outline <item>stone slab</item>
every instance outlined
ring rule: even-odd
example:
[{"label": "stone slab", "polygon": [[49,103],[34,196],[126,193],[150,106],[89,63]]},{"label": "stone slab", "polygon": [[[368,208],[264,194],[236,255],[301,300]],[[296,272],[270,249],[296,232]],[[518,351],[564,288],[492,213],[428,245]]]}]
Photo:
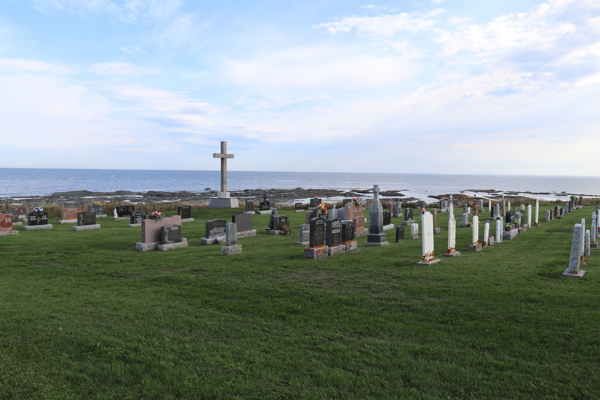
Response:
[{"label": "stone slab", "polygon": [[77,222],[76,218],[75,220],[61,220],[60,219],[59,224],[76,224]]},{"label": "stone slab", "polygon": [[389,242],[385,241],[381,241],[383,242],[375,243],[365,243],[365,246],[380,246],[389,245]]},{"label": "stone slab", "polygon": [[597,243],[590,243],[590,247],[593,248],[598,248],[599,246],[600,245],[596,242]]},{"label": "stone slab", "polygon": [[565,270],[562,275],[569,277],[582,277],[585,275],[585,271],[581,270],[577,273],[576,274],[567,272],[569,270]]},{"label": "stone slab", "polygon": [[503,240],[513,240],[518,235],[519,231],[518,229],[513,229],[509,231],[503,231]]},{"label": "stone slab", "polygon": [[367,228],[363,228],[362,230],[358,231],[355,232],[355,237],[362,237],[368,235],[369,232]]},{"label": "stone slab", "polygon": [[321,246],[323,247],[309,248],[305,248],[304,251],[304,258],[317,259],[323,259],[328,258],[328,247],[326,246]]},{"label": "stone slab", "polygon": [[0,232],[0,236],[7,236],[18,235],[19,233],[19,231],[17,231],[11,230],[13,231]]},{"label": "stone slab", "polygon": [[95,225],[72,226],[72,231],[94,230],[98,230],[101,229],[101,225],[99,224],[95,224]]},{"label": "stone slab", "polygon": [[159,242],[151,242],[147,243],[139,242],[137,243],[136,244],[136,250],[141,251],[143,251],[156,250],[156,249],[159,244]]},{"label": "stone slab", "polygon": [[228,246],[221,246],[221,254],[224,255],[230,255],[241,254],[242,252],[242,245],[232,245]]},{"label": "stone slab", "polygon": [[285,231],[283,230],[272,230],[266,229],[265,232],[270,235],[285,235]]},{"label": "stone slab", "polygon": [[256,236],[257,233],[255,229],[251,229],[253,230],[241,231],[243,232],[237,232],[237,238],[242,238]]},{"label": "stone slab", "polygon": [[219,236],[211,238],[201,238],[200,241],[200,245],[211,245],[225,242],[225,235],[221,235],[223,236]]},{"label": "stone slab", "polygon": [[15,226],[22,226],[23,222],[13,222],[12,225]]},{"label": "stone slab", "polygon": [[223,197],[214,197],[209,199],[208,209],[209,208],[239,208],[239,203],[237,198]]},{"label": "stone slab", "polygon": [[383,227],[383,231],[391,230],[395,229],[395,225],[393,224],[387,224],[389,225],[384,225]]},{"label": "stone slab", "polygon": [[446,257],[458,257],[460,256],[460,252],[459,251],[455,251],[451,253],[444,253],[443,256]]},{"label": "stone slab", "polygon": [[271,214],[271,210],[264,210],[262,211],[255,211],[255,214],[262,215],[269,215]]},{"label": "stone slab", "polygon": [[303,212],[306,210],[294,210],[294,212],[298,213],[299,212]]},{"label": "stone slab", "polygon": [[413,220],[410,220],[408,221],[401,221],[400,225],[406,226],[410,226],[417,221]]},{"label": "stone slab", "polygon": [[188,222],[193,222],[196,220],[193,218],[186,218],[188,219],[183,219],[182,218],[181,223]]},{"label": "stone slab", "polygon": [[328,256],[331,256],[343,253],[347,252],[346,251],[346,246],[341,244],[340,245],[331,247],[328,247]]},{"label": "stone slab", "polygon": [[470,222],[467,223],[461,222],[459,226],[460,228],[471,227],[472,225],[472,223]]},{"label": "stone slab", "polygon": [[24,226],[24,229],[27,230],[46,230],[53,229],[53,228],[52,224],[49,224],[45,225],[40,225],[34,226],[36,225],[28,226]]},{"label": "stone slab", "polygon": [[356,239],[351,241],[341,243],[346,246],[346,250],[344,250],[348,253],[352,252],[356,252],[359,251]]},{"label": "stone slab", "polygon": [[433,229],[433,233],[435,234],[439,234],[441,233],[441,229],[440,227],[436,227]]},{"label": "stone slab", "polygon": [[141,227],[141,223],[131,224],[132,223],[128,224],[128,227]]},{"label": "stone slab", "polygon": [[474,251],[472,252],[481,251],[482,249],[482,245],[480,244],[475,245],[471,244],[470,246],[469,244],[469,251]]},{"label": "stone slab", "polygon": [[118,218],[113,217],[112,219],[115,221],[126,220],[130,220],[130,216],[125,216],[127,217],[116,217]]},{"label": "stone slab", "polygon": [[297,240],[296,245],[300,245],[307,246],[309,245],[309,241],[304,242],[300,241],[298,241]]},{"label": "stone slab", "polygon": [[107,214],[98,214],[97,213],[96,218],[107,218]]},{"label": "stone slab", "polygon": [[166,251],[174,249],[182,248],[186,248],[188,247],[188,243],[186,238],[182,238],[182,242],[177,243],[165,244],[158,244],[156,247],[157,250],[162,251]]},{"label": "stone slab", "polygon": [[422,265],[431,265],[437,263],[441,261],[440,259],[433,259],[435,260],[427,261],[423,261],[417,262],[417,264]]}]

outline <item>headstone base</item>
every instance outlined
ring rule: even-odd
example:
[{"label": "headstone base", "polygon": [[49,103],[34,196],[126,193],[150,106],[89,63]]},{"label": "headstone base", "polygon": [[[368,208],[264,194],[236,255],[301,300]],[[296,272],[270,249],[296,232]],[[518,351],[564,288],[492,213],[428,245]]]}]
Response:
[{"label": "headstone base", "polygon": [[582,277],[585,275],[585,271],[581,270],[577,273],[569,273],[568,270],[565,270],[562,275],[569,277]]},{"label": "headstone base", "polygon": [[165,244],[159,244],[156,246],[157,250],[162,251],[166,251],[174,249],[182,248],[186,248],[188,247],[188,243],[186,238],[182,238],[182,242],[177,243]]},{"label": "headstone base", "polygon": [[221,246],[221,254],[224,255],[230,255],[241,254],[242,252],[242,245],[232,245],[228,246]]},{"label": "headstone base", "polygon": [[301,245],[305,246],[309,245],[309,242],[308,241],[304,242],[300,241],[298,241],[297,240],[296,245]]},{"label": "headstone base", "polygon": [[15,226],[20,226],[24,223],[20,222],[13,222],[12,225]]},{"label": "headstone base", "polygon": [[12,231],[0,232],[0,236],[5,236],[18,235],[19,233],[19,231],[18,231],[10,230]]},{"label": "headstone base", "polygon": [[473,244],[469,245],[469,251],[474,251],[472,252],[480,251],[482,250],[482,246],[479,242],[478,244]]},{"label": "headstone base", "polygon": [[147,243],[139,242],[137,243],[136,244],[136,250],[141,251],[143,251],[156,250],[157,246],[158,246],[159,242],[151,242]]},{"label": "headstone base", "polygon": [[271,214],[271,210],[264,210],[262,211],[255,211],[255,214],[262,215],[268,215],[266,214],[270,215]]},{"label": "headstone base", "polygon": [[60,219],[59,224],[74,224],[72,223],[76,224],[77,222],[77,220],[75,219],[73,220],[61,220]]},{"label": "headstone base", "polygon": [[365,246],[379,246],[388,245],[389,243],[386,239],[386,235],[382,233],[380,234],[368,234],[367,241],[367,243],[365,243]]},{"label": "headstone base", "polygon": [[368,231],[369,232],[367,228],[363,228],[363,229],[359,231],[355,231],[355,237],[362,237],[368,235]]},{"label": "headstone base", "polygon": [[193,222],[196,220],[193,218],[188,218],[186,219],[181,219],[181,223],[188,222]]},{"label": "headstone base", "polygon": [[326,246],[321,246],[323,247],[309,248],[305,248],[304,251],[304,258],[317,259],[324,259],[328,257],[328,247]]},{"label": "headstone base", "polygon": [[141,227],[141,223],[133,224],[129,223],[131,224],[128,224],[128,227]]},{"label": "headstone base", "polygon": [[18,217],[18,219],[27,220],[27,216],[25,215],[20,214]]},{"label": "headstone base", "polygon": [[237,238],[242,238],[256,236],[257,233],[255,229],[253,229],[251,230],[237,232]]},{"label": "headstone base", "polygon": [[45,225],[40,225],[24,226],[24,229],[27,230],[44,230],[53,229],[53,228],[52,224],[47,224]]},{"label": "headstone base", "polygon": [[593,248],[598,248],[599,246],[600,245],[596,242],[597,243],[590,243],[590,247]]},{"label": "headstone base", "polygon": [[512,240],[518,235],[519,231],[518,229],[511,229],[513,230],[503,232],[503,240]]},{"label": "headstone base", "polygon": [[243,213],[250,214],[256,214],[256,212],[254,211],[246,211]]},{"label": "headstone base", "polygon": [[94,225],[75,226],[72,227],[72,231],[95,230],[97,230],[101,229],[101,225],[100,224],[96,224]]},{"label": "headstone base", "polygon": [[200,241],[200,245],[211,245],[224,242],[225,241],[225,237],[224,235],[222,236],[218,236],[210,238],[201,238]]},{"label": "headstone base", "polygon": [[114,222],[115,221],[126,220],[130,220],[130,217],[128,216],[124,216],[126,217],[116,217],[118,218],[113,217]]},{"label": "headstone base", "polygon": [[339,244],[341,245],[330,247],[328,247],[328,256],[331,256],[346,252],[346,246],[342,244]]},{"label": "headstone base", "polygon": [[97,213],[96,218],[106,218],[107,216],[107,214],[98,214]]},{"label": "headstone base", "polygon": [[467,223],[461,222],[459,227],[462,228],[467,227],[471,227],[472,225],[472,223],[470,222]]},{"label": "headstone base", "polygon": [[388,225],[384,225],[383,227],[383,231],[391,230],[395,229],[395,225],[394,224],[390,224]]},{"label": "headstone base", "polygon": [[455,250],[451,251],[453,252],[444,253],[443,256],[446,257],[458,257],[460,256],[460,252]]},{"label": "headstone base", "polygon": [[304,209],[300,210],[295,210],[293,211],[298,213],[299,212],[304,212]]},{"label": "headstone base", "polygon": [[223,197],[213,197],[209,199],[208,208],[239,208],[239,203],[237,198]]},{"label": "headstone base", "polygon": [[532,225],[536,226],[540,226],[540,223],[535,223]]},{"label": "headstone base", "polygon": [[270,235],[285,235],[285,231],[283,230],[272,230],[266,229],[265,232]]},{"label": "headstone base", "polygon": [[417,262],[417,264],[422,265],[431,265],[437,263],[441,261],[440,259],[432,259],[434,260],[427,261],[423,261]]},{"label": "headstone base", "polygon": [[341,243],[346,246],[346,250],[344,250],[348,253],[352,252],[356,252],[359,251],[356,239],[351,241]]},{"label": "headstone base", "polygon": [[405,226],[410,226],[417,221],[413,220],[410,220],[408,221],[403,221],[399,224]]}]

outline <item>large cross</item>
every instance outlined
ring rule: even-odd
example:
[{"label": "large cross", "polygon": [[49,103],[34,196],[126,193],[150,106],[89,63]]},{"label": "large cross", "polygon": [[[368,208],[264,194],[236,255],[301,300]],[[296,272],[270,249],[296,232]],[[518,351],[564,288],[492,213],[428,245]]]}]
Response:
[{"label": "large cross", "polygon": [[226,194],[228,191],[228,179],[227,158],[234,158],[234,154],[227,154],[227,141],[221,141],[221,153],[213,153],[213,158],[221,158],[221,193]]}]

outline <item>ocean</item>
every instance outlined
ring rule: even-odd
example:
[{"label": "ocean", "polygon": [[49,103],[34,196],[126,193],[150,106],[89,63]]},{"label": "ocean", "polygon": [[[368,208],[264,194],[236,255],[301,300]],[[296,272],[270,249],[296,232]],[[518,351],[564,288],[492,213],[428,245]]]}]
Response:
[{"label": "ocean", "polygon": [[[381,190],[400,190],[405,195],[425,199],[430,195],[463,192],[470,195],[473,190],[487,190],[552,193],[548,195],[530,195],[537,198],[551,199],[556,198],[553,194],[563,192],[592,196],[600,196],[600,177],[538,176],[453,175],[433,174],[352,173],[263,172],[230,171],[228,177],[230,191],[248,189],[293,189],[298,187],[317,189],[335,189],[344,190],[372,188],[374,184],[378,184]],[[178,191],[203,192],[207,188],[219,191],[220,183],[220,171],[163,171],[139,170],[48,169],[5,168],[0,170],[0,197],[12,197],[42,195],[49,195],[53,193],[80,190],[103,192],[125,190],[137,192],[157,191],[180,192]]]}]

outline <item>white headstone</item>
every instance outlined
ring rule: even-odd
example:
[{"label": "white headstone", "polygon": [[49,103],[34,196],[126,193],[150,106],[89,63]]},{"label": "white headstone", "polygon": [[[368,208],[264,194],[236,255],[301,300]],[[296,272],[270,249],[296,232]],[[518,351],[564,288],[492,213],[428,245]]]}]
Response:
[{"label": "white headstone", "polygon": [[492,206],[492,202],[490,198],[488,201],[488,212],[491,212]]},{"label": "white headstone", "polygon": [[418,239],[419,237],[419,224],[417,223],[413,223],[411,226],[411,233],[412,239]]},{"label": "white headstone", "polygon": [[583,259],[585,248],[585,219],[581,219],[580,226],[581,233],[580,231],[580,254],[582,258]]},{"label": "white headstone", "polygon": [[498,219],[497,221],[496,219],[496,228],[495,243],[497,243],[502,242],[503,238],[503,224],[502,219]]},{"label": "white headstone", "polygon": [[228,246],[232,246],[237,244],[237,227],[236,223],[231,222],[226,224],[226,233],[225,231],[226,237],[225,241],[226,240],[225,244]]},{"label": "white headstone", "polygon": [[587,256],[591,256],[590,244],[591,238],[591,234],[590,230],[585,230],[585,250],[584,255]]},{"label": "white headstone", "polygon": [[536,199],[536,203],[535,220],[535,224],[538,224],[539,222],[539,200]]},{"label": "white headstone", "polygon": [[422,244],[421,248],[422,252],[422,263],[430,263],[436,260],[434,254],[433,216],[430,212],[425,212],[422,216]]},{"label": "white headstone", "polygon": [[476,246],[479,242],[478,238],[479,232],[479,220],[478,216],[473,216],[472,223],[472,244]]},{"label": "white headstone", "polygon": [[461,223],[466,224],[468,224],[468,213],[464,213],[463,212],[462,217]]},{"label": "white headstone", "polygon": [[528,225],[531,229],[532,223],[532,205],[528,205],[527,212],[527,217]]},{"label": "white headstone", "polygon": [[597,235],[596,237],[597,229],[597,224],[596,219],[593,219],[592,223],[591,236],[590,241],[591,239],[591,243],[596,243],[596,241]]},{"label": "white headstone", "polygon": [[456,221],[454,217],[451,217],[453,218],[449,221],[448,228],[448,253],[451,253],[455,250],[456,246]]},{"label": "white headstone", "polygon": [[581,255],[581,224],[575,224],[573,231],[571,251],[570,255],[569,264],[567,270],[562,274],[575,276],[578,275],[583,276],[584,271],[580,271]]},{"label": "white headstone", "polygon": [[486,222],[484,225],[483,241],[484,245],[488,245],[489,239],[489,232],[490,226],[489,222]]}]

